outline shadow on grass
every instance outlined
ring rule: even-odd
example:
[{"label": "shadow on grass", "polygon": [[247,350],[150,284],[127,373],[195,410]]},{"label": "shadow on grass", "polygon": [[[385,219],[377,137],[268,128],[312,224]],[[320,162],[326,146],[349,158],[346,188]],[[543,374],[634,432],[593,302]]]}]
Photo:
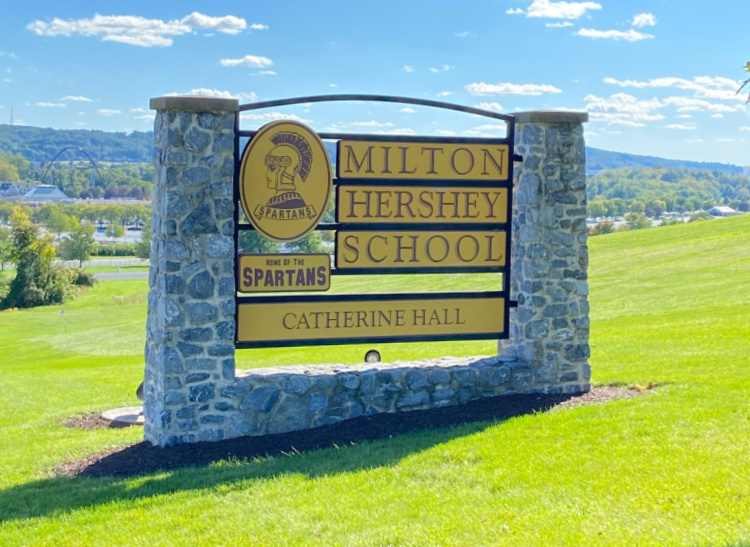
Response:
[{"label": "shadow on grass", "polygon": [[20,485],[0,492],[0,522],[38,517],[123,500],[136,500],[181,491],[211,488],[217,485],[289,474],[303,474],[312,478],[392,465],[409,455],[457,438],[479,432],[491,425],[514,417],[546,411],[573,397],[566,395],[517,395],[483,399],[460,406],[356,418],[336,425],[283,434],[241,438],[211,443],[201,443],[164,448],[154,447],[144,442],[123,449],[78,468],[76,476],[50,478]]}]

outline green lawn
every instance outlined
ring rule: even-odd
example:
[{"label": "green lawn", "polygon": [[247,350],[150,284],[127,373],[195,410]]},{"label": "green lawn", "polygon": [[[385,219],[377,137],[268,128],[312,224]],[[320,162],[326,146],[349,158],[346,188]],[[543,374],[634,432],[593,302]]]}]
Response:
[{"label": "green lawn", "polygon": [[[750,545],[750,215],[735,218],[600,236],[591,239],[592,370],[594,384],[660,385],[645,397],[522,417],[499,423],[482,423],[304,454],[118,479],[54,478],[51,467],[111,447],[140,441],[139,429],[75,431],[59,426],[60,420],[71,415],[138,403],[133,393],[142,376],[147,281],[106,281],[64,307],[0,313],[0,413],[5,417],[0,438],[0,544],[119,545],[241,544],[246,545]],[[377,286],[380,291],[497,288],[497,278],[460,276],[337,278],[337,291],[358,292]],[[238,367],[330,362],[351,363],[361,360],[365,346],[238,351]],[[384,359],[493,353],[494,342],[382,345]]]}]

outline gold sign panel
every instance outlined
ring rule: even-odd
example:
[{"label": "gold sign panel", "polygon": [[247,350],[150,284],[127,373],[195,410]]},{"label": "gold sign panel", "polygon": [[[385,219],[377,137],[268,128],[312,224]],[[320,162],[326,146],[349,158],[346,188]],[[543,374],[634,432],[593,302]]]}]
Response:
[{"label": "gold sign panel", "polygon": [[510,148],[508,144],[429,143],[340,140],[338,144],[337,165],[338,179],[399,180],[470,180],[503,181],[508,180],[510,160]]},{"label": "gold sign panel", "polygon": [[505,302],[503,297],[485,298],[459,298],[406,300],[395,298],[382,301],[375,296],[370,300],[343,302],[278,302],[240,303],[238,307],[237,334],[239,343],[275,342],[328,339],[339,339],[344,343],[346,339],[365,338],[371,339],[422,336],[459,336],[463,334],[497,334],[503,332]]},{"label": "gold sign panel", "polygon": [[442,232],[396,231],[347,231],[336,233],[336,268],[341,270],[367,268],[406,268],[483,267],[499,267],[505,265],[506,243],[506,231],[446,231]]},{"label": "gold sign panel", "polygon": [[240,175],[240,195],[242,207],[248,219],[258,231],[269,239],[280,242],[292,242],[303,238],[315,228],[325,213],[332,185],[332,170],[329,158],[322,140],[311,129],[300,123],[292,121],[276,121],[263,126],[253,137],[243,153]]},{"label": "gold sign panel", "polygon": [[508,219],[508,190],[504,188],[458,187],[445,187],[361,186],[346,186],[337,186],[337,222],[342,223],[384,223],[407,224],[442,223],[506,223]]},{"label": "gold sign panel", "polygon": [[327,291],[330,287],[330,257],[326,254],[251,254],[239,256],[238,291],[245,293],[294,291]]}]

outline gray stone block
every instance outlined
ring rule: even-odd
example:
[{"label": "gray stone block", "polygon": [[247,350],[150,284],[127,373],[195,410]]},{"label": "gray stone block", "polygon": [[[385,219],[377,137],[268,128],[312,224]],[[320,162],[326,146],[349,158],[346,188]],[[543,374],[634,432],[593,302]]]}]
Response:
[{"label": "gray stone block", "polygon": [[305,394],[312,386],[312,382],[309,376],[301,375],[286,375],[282,381],[282,388],[284,392],[298,394]]},{"label": "gray stone block", "polygon": [[268,429],[268,433],[273,434],[309,428],[311,424],[304,402],[300,398],[287,396],[279,405],[275,413],[270,419]]},{"label": "gray stone block", "polygon": [[192,386],[189,389],[189,400],[192,402],[203,402],[211,400],[215,397],[215,393],[216,385],[213,383],[209,383]]},{"label": "gray stone block", "polygon": [[214,322],[218,319],[218,311],[216,306],[203,302],[198,302],[196,303],[188,303],[184,306],[189,320],[194,325],[201,325]]},{"label": "gray stone block", "polygon": [[247,395],[243,399],[240,405],[240,410],[249,410],[263,412],[269,412],[274,406],[279,399],[280,395],[280,389],[275,386],[265,386],[254,389]]},{"label": "gray stone block", "polygon": [[360,377],[356,374],[343,374],[339,376],[339,381],[342,386],[346,389],[351,390],[357,389],[360,385]]},{"label": "gray stone block", "polygon": [[207,234],[218,233],[217,225],[212,213],[211,208],[209,204],[204,204],[191,212],[180,225],[180,229],[183,235],[188,236],[203,234]]},{"label": "gray stone block", "polygon": [[428,404],[430,400],[429,392],[425,391],[418,391],[420,392],[407,393],[399,397],[396,402],[396,408],[400,409],[421,407]]},{"label": "gray stone block", "polygon": [[185,382],[188,384],[196,383],[204,381],[210,378],[210,373],[190,373],[185,376]]},{"label": "gray stone block", "polygon": [[215,281],[209,272],[205,271],[194,276],[187,285],[187,293],[190,298],[201,300],[213,297],[215,288]]},{"label": "gray stone block", "polygon": [[[184,140],[184,146],[186,150],[197,152],[203,151],[207,147],[211,140],[211,134],[196,127],[192,127],[185,133]],[[183,179],[185,179],[185,175],[183,173]]]},{"label": "gray stone block", "polygon": [[243,379],[237,379],[232,383],[220,388],[220,395],[225,398],[230,399],[237,399],[243,396],[253,388]]},{"label": "gray stone block", "polygon": [[306,401],[307,408],[310,414],[322,414],[327,412],[329,404],[328,403],[328,394],[321,392],[311,393],[307,398]]}]

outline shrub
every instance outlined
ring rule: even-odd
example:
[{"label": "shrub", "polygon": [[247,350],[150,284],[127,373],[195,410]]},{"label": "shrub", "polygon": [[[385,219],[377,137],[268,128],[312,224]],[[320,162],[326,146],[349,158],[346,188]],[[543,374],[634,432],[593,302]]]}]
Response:
[{"label": "shrub", "polygon": [[79,270],[72,270],[73,274],[72,283],[77,286],[81,286],[92,287],[96,284],[97,280],[94,274],[83,270],[77,269]]},{"label": "shrub", "polygon": [[93,256],[109,256],[118,257],[127,256],[132,257],[136,256],[136,251],[135,244],[131,243],[123,243],[121,244],[108,244],[98,245],[93,254]]}]

